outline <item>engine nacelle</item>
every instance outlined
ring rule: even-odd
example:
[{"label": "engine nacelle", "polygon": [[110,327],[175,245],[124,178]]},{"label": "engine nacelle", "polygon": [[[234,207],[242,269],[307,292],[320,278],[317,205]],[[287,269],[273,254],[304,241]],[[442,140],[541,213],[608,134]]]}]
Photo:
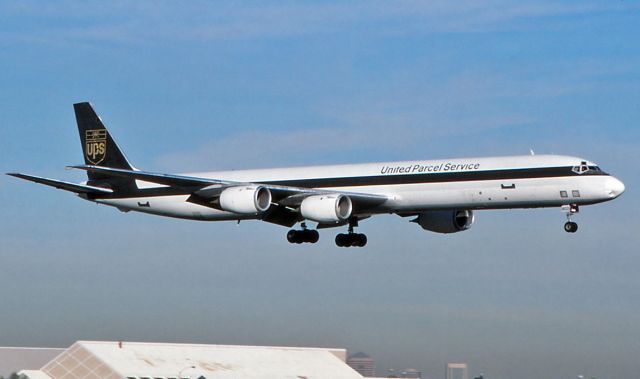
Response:
[{"label": "engine nacelle", "polygon": [[261,186],[238,186],[224,189],[221,193],[219,199],[220,206],[223,210],[240,214],[257,214],[266,211],[270,206],[272,197],[269,189]]},{"label": "engine nacelle", "polygon": [[437,210],[433,211],[427,211],[422,213],[413,221],[419,224],[423,229],[439,233],[454,233],[466,230],[470,228],[474,221],[474,213],[470,210],[453,210]]},{"label": "engine nacelle", "polygon": [[321,223],[338,223],[346,220],[351,216],[352,210],[352,203],[349,197],[338,194],[330,194],[326,195],[316,195],[305,198],[300,205],[300,214],[306,219]]}]

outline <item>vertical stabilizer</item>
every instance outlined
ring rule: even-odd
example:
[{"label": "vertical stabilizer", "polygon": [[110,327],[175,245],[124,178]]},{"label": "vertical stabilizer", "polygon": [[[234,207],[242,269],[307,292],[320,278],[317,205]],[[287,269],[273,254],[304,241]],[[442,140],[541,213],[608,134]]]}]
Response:
[{"label": "vertical stabilizer", "polygon": [[[89,102],[74,104],[74,108],[85,164],[90,165],[132,170],[133,168],[115,142],[103,123],[94,110]],[[88,172],[89,181],[101,181],[114,178],[101,173]]]}]

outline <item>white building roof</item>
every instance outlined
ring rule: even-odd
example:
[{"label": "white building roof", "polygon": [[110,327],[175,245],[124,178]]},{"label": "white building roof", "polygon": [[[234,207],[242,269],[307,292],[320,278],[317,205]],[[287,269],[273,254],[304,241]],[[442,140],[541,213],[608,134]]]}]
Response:
[{"label": "white building roof", "polygon": [[19,372],[19,374],[25,376],[30,379],[52,379],[50,376],[43,372],[38,370],[23,370]]},{"label": "white building roof", "polygon": [[117,342],[100,342],[78,341],[63,354],[40,369],[49,377],[27,376],[31,379],[72,377],[85,378],[177,378],[180,373],[182,378],[243,378],[337,379],[359,379],[363,377],[344,363],[347,350],[341,349],[215,345],[178,344],[126,342],[121,344]]}]

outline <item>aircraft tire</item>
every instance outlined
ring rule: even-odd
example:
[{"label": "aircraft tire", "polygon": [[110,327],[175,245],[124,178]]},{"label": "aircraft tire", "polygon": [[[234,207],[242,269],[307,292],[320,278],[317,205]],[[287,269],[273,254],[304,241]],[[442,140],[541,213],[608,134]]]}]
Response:
[{"label": "aircraft tire", "polygon": [[364,247],[367,242],[367,237],[363,234],[353,233],[345,234],[341,233],[336,235],[335,242],[338,247]]},{"label": "aircraft tire", "polygon": [[349,235],[341,233],[336,235],[335,242],[338,247],[348,247],[349,245],[347,244],[348,236]]},{"label": "aircraft tire", "polygon": [[308,230],[306,231],[305,231],[307,235],[306,242],[312,243],[317,243],[319,239],[319,232],[316,230]]},{"label": "aircraft tire", "polygon": [[290,230],[287,234],[287,239],[289,243],[297,243],[297,244],[301,243],[300,235],[299,234],[297,230]]},{"label": "aircraft tire", "polygon": [[566,222],[564,226],[564,230],[569,233],[573,233],[577,232],[578,228],[578,224],[574,222]]},{"label": "aircraft tire", "polygon": [[287,238],[288,242],[297,244],[306,243],[314,243],[318,242],[319,238],[319,234],[317,230],[309,230],[303,229],[305,230],[290,230],[287,234]]},{"label": "aircraft tire", "polygon": [[367,238],[365,234],[358,234],[354,236],[354,242],[352,245],[352,246],[363,247],[367,244]]}]

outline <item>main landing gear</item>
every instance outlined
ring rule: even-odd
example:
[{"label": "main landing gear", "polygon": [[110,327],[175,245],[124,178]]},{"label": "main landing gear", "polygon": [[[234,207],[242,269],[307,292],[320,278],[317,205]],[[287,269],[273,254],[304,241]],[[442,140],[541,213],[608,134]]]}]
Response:
[{"label": "main landing gear", "polygon": [[349,234],[340,233],[335,237],[335,242],[338,247],[364,247],[367,242],[367,238],[365,234],[355,233],[347,233]]},{"label": "main landing gear", "polygon": [[[353,229],[359,224],[357,218],[349,221],[348,233],[341,233],[336,236],[335,242],[338,247],[364,247],[367,243],[367,239],[366,234],[354,233]],[[302,230],[290,230],[287,234],[287,238],[288,242],[297,244],[308,243],[316,243],[319,239],[319,234],[317,230],[309,230],[304,222],[301,224]]]},{"label": "main landing gear", "polygon": [[287,238],[288,242],[297,244],[306,243],[314,243],[318,242],[319,238],[319,234],[317,230],[311,230],[307,229],[306,224],[302,222],[302,230],[290,230],[287,234]]},{"label": "main landing gear", "polygon": [[575,214],[579,212],[579,207],[576,205],[568,205],[561,207],[562,211],[566,213],[567,218],[567,222],[564,225],[564,230],[569,233],[573,233],[577,232],[578,228],[578,224],[572,221],[572,217],[574,213]]},{"label": "main landing gear", "polygon": [[349,228],[347,234],[341,233],[336,236],[335,242],[338,247],[364,247],[367,243],[367,238],[365,234],[355,233],[354,234],[353,230],[357,225],[357,218],[349,222]]}]

